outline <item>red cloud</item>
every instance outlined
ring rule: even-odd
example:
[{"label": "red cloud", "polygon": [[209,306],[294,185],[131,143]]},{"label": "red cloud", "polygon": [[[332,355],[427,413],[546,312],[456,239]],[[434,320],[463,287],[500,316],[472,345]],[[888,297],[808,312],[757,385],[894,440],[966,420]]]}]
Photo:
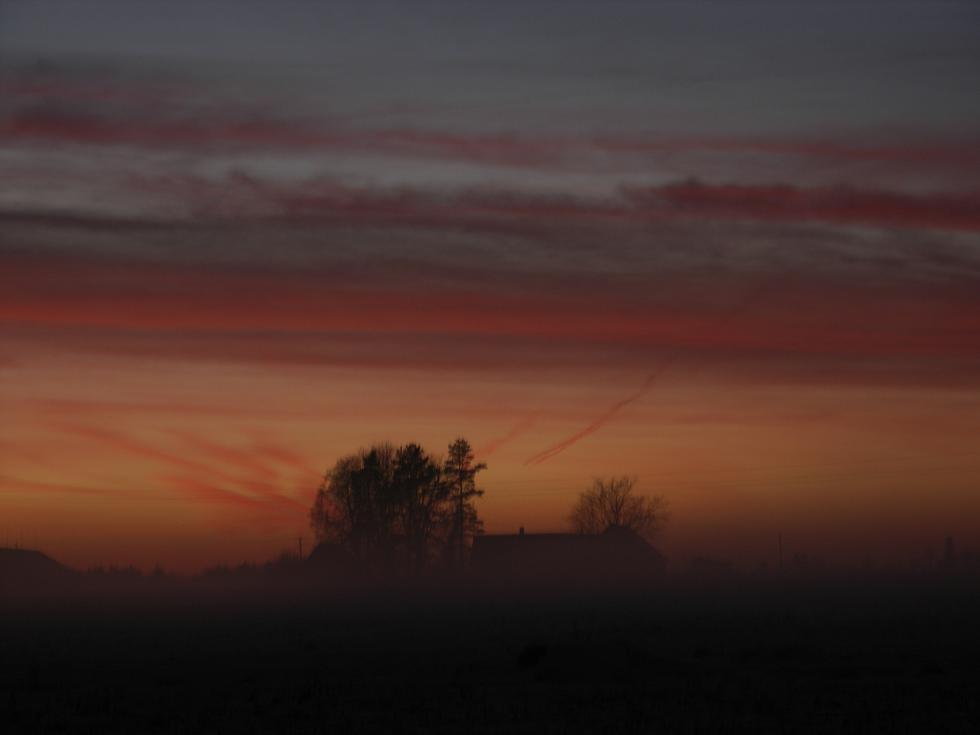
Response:
[{"label": "red cloud", "polygon": [[610,135],[519,135],[507,132],[462,133],[436,129],[356,129],[329,119],[283,117],[280,103],[261,102],[247,107],[221,99],[220,91],[171,77],[129,79],[108,75],[73,75],[21,72],[0,81],[0,94],[8,103],[6,116],[0,119],[0,139],[8,142],[124,145],[157,148],[231,147],[240,149],[349,151],[452,159],[521,167],[604,166],[607,159],[635,162],[653,156],[684,154],[755,154],[829,161],[864,162],[973,171],[980,163],[980,148],[975,140],[948,141],[925,138],[844,140],[741,137],[721,135],[715,137]]},{"label": "red cloud", "polygon": [[208,465],[159,448],[129,436],[99,427],[79,425],[64,425],[57,427],[63,431],[87,439],[96,441],[110,448],[155,461],[184,470],[228,477],[219,471]]},{"label": "red cloud", "polygon": [[187,494],[197,501],[216,504],[254,513],[256,520],[266,524],[276,525],[285,517],[295,522],[296,517],[302,518],[308,511],[308,506],[280,495],[265,495],[258,497],[243,494],[235,490],[231,490],[194,476],[180,475],[163,475],[162,479],[179,491]]},{"label": "red cloud", "polygon": [[406,226],[451,232],[459,230],[555,239],[558,225],[602,226],[692,220],[719,220],[858,225],[886,228],[980,231],[980,191],[913,193],[843,187],[804,187],[787,184],[764,185],[714,184],[692,181],[648,188],[624,187],[619,198],[585,199],[566,196],[538,196],[498,191],[465,190],[442,195],[415,189],[380,190],[348,187],[329,180],[317,179],[287,184],[275,183],[238,173],[217,181],[191,176],[165,177],[130,177],[116,184],[122,198],[135,192],[184,209],[200,220],[256,221],[267,217],[274,221],[369,226]]},{"label": "red cloud", "polygon": [[865,144],[835,140],[803,139],[771,139],[719,137],[715,138],[674,138],[656,139],[597,137],[592,142],[601,149],[625,154],[695,152],[748,153],[847,161],[914,164],[958,168],[973,168],[980,164],[980,146],[973,142],[906,141],[889,145],[878,143]]},{"label": "red cloud", "polygon": [[785,185],[762,186],[714,185],[690,182],[668,186],[628,190],[626,195],[640,206],[698,218],[828,222],[836,224],[865,224],[892,227],[914,227],[974,231],[980,230],[980,192],[952,194],[943,193],[916,195],[892,192],[859,190],[842,187],[806,188]]},{"label": "red cloud", "polygon": [[[172,433],[198,454],[228,465],[247,473],[252,488],[261,493],[268,494],[274,485],[271,481],[281,477],[284,469],[298,471],[309,479],[318,475],[304,456],[294,451],[266,440],[253,442],[240,446],[235,446],[213,441],[188,431],[173,431]],[[277,496],[278,490],[271,493]]]},{"label": "red cloud", "polygon": [[0,494],[4,489],[24,492],[37,493],[61,493],[85,495],[117,495],[120,491],[101,488],[70,484],[35,481],[0,475]]},{"label": "red cloud", "polygon": [[148,119],[137,117],[115,119],[85,112],[66,112],[41,108],[23,111],[0,123],[0,140],[95,145],[123,145],[153,148],[211,148],[348,151],[460,159],[485,163],[518,166],[555,166],[575,147],[564,141],[527,139],[507,134],[461,135],[439,131],[403,130],[360,131],[256,116],[249,119],[236,119],[223,114],[213,118],[172,118]]},{"label": "red cloud", "polygon": [[[323,332],[370,335],[431,335],[559,340],[652,347],[789,352],[808,354],[977,356],[980,341],[972,338],[980,327],[980,311],[975,283],[967,277],[957,281],[834,282],[801,275],[775,278],[762,299],[746,300],[752,288],[743,285],[741,294],[723,272],[713,281],[702,277],[685,290],[673,282],[675,274],[650,274],[644,281],[605,279],[588,282],[577,276],[541,280],[537,289],[514,289],[508,279],[483,283],[479,290],[462,290],[450,271],[439,285],[399,277],[399,272],[355,275],[311,270],[203,267],[119,261],[111,263],[55,256],[8,258],[0,282],[5,294],[0,321],[11,327],[91,327],[181,332],[187,334],[272,332],[279,334]],[[733,293],[708,308],[703,296]],[[658,296],[664,292],[673,295],[667,303]]]},{"label": "red cloud", "polygon": [[492,439],[475,451],[475,454],[481,459],[485,459],[494,453],[501,447],[509,443],[531,429],[534,425],[537,419],[539,412],[537,412],[519,421],[508,431],[504,434]]},{"label": "red cloud", "polygon": [[[971,170],[980,164],[980,147],[971,141],[908,140],[890,144],[811,139],[712,138],[604,136],[531,136],[508,133],[462,133],[416,128],[361,130],[313,120],[288,120],[270,113],[229,109],[204,109],[169,92],[163,105],[151,88],[144,92],[105,85],[72,86],[47,82],[10,85],[0,89],[21,102],[21,108],[0,121],[0,138],[10,142],[124,145],[151,148],[214,148],[345,151],[462,160],[476,163],[522,167],[597,166],[596,153],[635,162],[638,157],[683,154],[759,154],[768,156],[880,163]],[[113,102],[118,106],[112,117],[97,109],[96,103]]]},{"label": "red cloud", "polygon": [[132,181],[130,185],[191,202],[199,217],[250,217],[255,213],[366,225],[395,224],[441,229],[461,228],[494,232],[539,233],[541,227],[574,220],[584,224],[639,223],[691,218],[856,224],[894,228],[929,228],[980,232],[980,191],[917,194],[843,187],[801,187],[783,184],[759,186],[689,182],[646,188],[623,188],[624,200],[537,196],[481,191],[463,191],[447,197],[408,189],[390,191],[350,188],[319,179],[298,184],[279,185],[239,174],[217,183],[196,178]]},{"label": "red cloud", "polygon": [[[246,472],[244,476],[207,462],[170,451],[122,433],[93,426],[75,425],[64,425],[57,428],[68,433],[98,442],[112,449],[157,462],[180,471],[180,475],[165,475],[180,489],[192,491],[197,497],[251,509],[269,508],[296,513],[306,511],[307,505],[283,494],[280,482],[270,482],[276,475],[265,468],[259,474],[256,469],[264,466],[250,460],[246,451],[213,443],[189,434],[182,435],[195,449],[196,453]],[[256,479],[255,474],[263,475]]]}]

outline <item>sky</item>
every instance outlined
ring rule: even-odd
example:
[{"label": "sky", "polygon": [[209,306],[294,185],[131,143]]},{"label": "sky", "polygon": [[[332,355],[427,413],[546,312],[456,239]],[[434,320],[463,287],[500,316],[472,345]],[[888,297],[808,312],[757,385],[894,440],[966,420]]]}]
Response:
[{"label": "sky", "polygon": [[666,496],[672,516],[657,543],[676,561],[698,554],[772,565],[780,533],[788,550],[832,560],[911,561],[940,550],[945,535],[980,548],[980,267],[980,6],[973,2],[396,3],[210,2],[1,2],[0,7],[0,543],[39,547],[77,567],[112,564],[194,571],[213,564],[266,559],[311,537],[306,516],[319,479],[337,458],[375,441],[420,442],[437,455],[457,436],[466,436],[486,463],[479,508],[488,532],[563,531],[570,505],[594,476],[636,475],[640,492]]}]

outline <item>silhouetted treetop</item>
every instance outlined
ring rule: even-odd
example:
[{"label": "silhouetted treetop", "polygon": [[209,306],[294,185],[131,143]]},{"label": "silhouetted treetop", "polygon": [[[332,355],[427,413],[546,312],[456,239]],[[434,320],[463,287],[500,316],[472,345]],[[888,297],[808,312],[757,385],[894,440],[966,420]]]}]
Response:
[{"label": "silhouetted treetop", "polygon": [[573,531],[585,534],[599,534],[614,526],[623,527],[647,538],[655,534],[667,519],[666,502],[662,496],[641,496],[634,493],[636,477],[623,476],[606,479],[596,478],[589,489],[580,494],[569,516]]},{"label": "silhouetted treetop", "polygon": [[444,472],[451,489],[450,493],[454,510],[451,531],[451,562],[454,567],[461,568],[465,563],[465,556],[468,545],[474,536],[482,532],[482,523],[479,519],[473,502],[475,498],[482,496],[484,491],[476,487],[476,475],[487,467],[485,463],[475,463],[475,457],[470,445],[464,438],[458,438],[448,446],[448,455],[445,461]]},{"label": "silhouetted treetop", "polygon": [[465,439],[457,439],[450,447],[449,457],[443,462],[432,457],[416,442],[397,447],[383,442],[340,458],[326,474],[317,492],[310,514],[311,525],[318,541],[337,544],[362,564],[388,571],[420,572],[439,556],[453,563],[461,556],[460,550],[481,526],[472,500],[483,492],[475,487],[475,474],[486,466],[474,463],[472,453]]}]

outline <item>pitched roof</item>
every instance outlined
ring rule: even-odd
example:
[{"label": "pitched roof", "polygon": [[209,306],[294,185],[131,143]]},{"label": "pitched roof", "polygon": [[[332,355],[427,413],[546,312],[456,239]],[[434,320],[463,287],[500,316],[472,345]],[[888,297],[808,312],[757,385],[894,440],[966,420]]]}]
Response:
[{"label": "pitched roof", "polygon": [[73,572],[41,552],[34,550],[10,548],[0,548],[0,583],[20,584],[31,583],[41,583],[71,576]]},{"label": "pitched roof", "polygon": [[596,576],[649,571],[663,567],[663,558],[659,552],[635,533],[623,527],[612,527],[602,534],[594,535],[564,533],[483,535],[475,538],[472,553],[472,565],[475,571],[517,577],[569,577]]}]

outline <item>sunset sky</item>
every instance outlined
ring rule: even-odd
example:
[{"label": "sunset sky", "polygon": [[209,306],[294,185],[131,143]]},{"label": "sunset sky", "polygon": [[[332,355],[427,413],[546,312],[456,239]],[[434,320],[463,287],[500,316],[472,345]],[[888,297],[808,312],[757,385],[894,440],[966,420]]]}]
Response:
[{"label": "sunset sky", "polygon": [[418,441],[439,454],[461,434],[487,463],[479,506],[488,532],[563,530],[571,500],[597,475],[636,474],[640,491],[667,496],[672,517],[659,543],[674,560],[701,553],[752,563],[774,561],[780,532],[789,551],[857,561],[919,558],[951,533],[962,546],[980,546],[980,5],[975,2],[396,3],[208,2],[0,2],[0,543],[38,547],[72,565],[129,564],[190,572],[215,563],[266,559],[310,536],[306,515],[320,477],[337,457],[377,440]]}]

